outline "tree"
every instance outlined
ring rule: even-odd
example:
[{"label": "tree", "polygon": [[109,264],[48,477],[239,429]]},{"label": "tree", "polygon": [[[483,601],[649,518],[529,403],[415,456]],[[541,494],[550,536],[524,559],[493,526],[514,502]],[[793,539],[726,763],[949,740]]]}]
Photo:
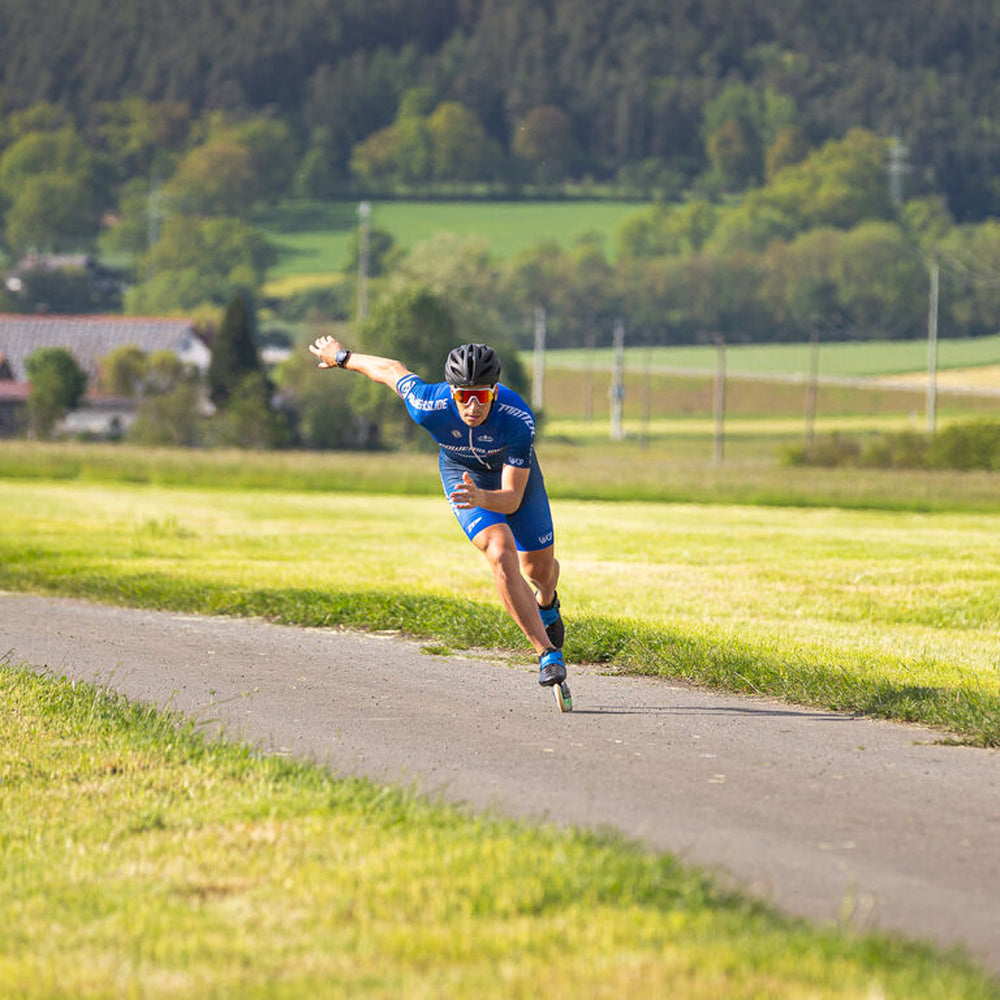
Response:
[{"label": "tree", "polygon": [[259,450],[285,447],[290,439],[290,431],[284,414],[276,412],[271,405],[272,387],[263,371],[245,372],[232,386],[224,410],[213,418],[210,429],[212,443],[227,446]]},{"label": "tree", "polygon": [[33,433],[42,440],[50,437],[55,424],[71,410],[76,408],[87,386],[87,376],[71,353],[64,348],[50,347],[37,350],[26,358],[26,369],[30,386],[28,402],[29,421]]},{"label": "tree", "polygon": [[317,367],[315,360],[306,350],[296,350],[275,370],[275,377],[294,419],[296,443],[307,448],[328,449],[356,448],[363,442],[360,425],[351,405],[351,393],[355,383]]},{"label": "tree", "polygon": [[538,181],[548,182],[562,178],[570,167],[574,154],[574,143],[569,116],[560,108],[550,105],[545,105],[532,109],[517,125],[512,142],[512,150],[514,154],[529,164]]},{"label": "tree", "polygon": [[199,412],[199,391],[193,381],[179,383],[169,392],[154,392],[144,396],[138,410],[135,421],[129,429],[127,436],[130,441],[148,445],[169,445],[181,447],[191,447],[199,444],[201,420]]},{"label": "tree", "polygon": [[426,288],[443,302],[454,319],[457,338],[463,342],[483,342],[493,345],[503,357],[505,383],[519,392],[527,389],[527,379],[517,361],[516,344],[507,331],[516,327],[524,314],[511,308],[512,303],[504,284],[502,271],[485,242],[473,237],[461,238],[451,234],[440,233],[416,246],[399,264],[390,287],[397,289],[413,286]]},{"label": "tree", "polygon": [[229,138],[213,139],[192,150],[182,161],[173,177],[164,187],[164,195],[175,210],[183,214],[209,216],[248,217],[260,193],[260,183],[255,168],[253,154],[245,144]]},{"label": "tree", "polygon": [[752,88],[742,83],[725,87],[706,107],[704,130],[706,150],[714,168],[725,184],[735,190],[741,190],[759,181],[763,171],[763,136],[766,115],[763,98]]},{"label": "tree", "polygon": [[773,143],[767,147],[765,154],[765,177],[768,182],[772,181],[781,169],[801,162],[808,154],[810,149],[807,138],[803,130],[798,125],[787,125],[779,131]]},{"label": "tree", "polygon": [[102,210],[108,200],[101,168],[97,158],[73,128],[63,128],[53,132],[32,132],[24,135],[7,148],[0,157],[0,192],[9,204],[6,220],[6,242],[18,255],[32,248],[47,250],[74,249],[91,241],[97,234]]},{"label": "tree", "polygon": [[918,336],[926,329],[927,293],[927,274],[923,261],[913,250],[903,230],[894,223],[867,222],[846,233],[842,246],[843,256],[839,266],[838,298],[846,314],[851,318],[859,336],[865,339],[888,339]]},{"label": "tree", "polygon": [[440,103],[427,120],[427,128],[431,139],[433,176],[438,180],[455,181],[489,180],[500,157],[499,147],[488,136],[474,112],[456,100]]},{"label": "tree", "polygon": [[702,199],[694,199],[685,203],[670,205],[657,203],[625,220],[617,232],[617,242],[621,254],[630,257],[653,257],[668,254],[689,254],[698,252],[710,237],[717,223],[719,209],[711,203]]},{"label": "tree", "polygon": [[135,380],[135,391],[142,397],[135,420],[128,432],[129,440],[144,444],[157,445],[193,446],[199,444],[201,413],[198,371],[192,366],[186,366],[177,355],[170,351],[158,351],[148,355],[134,348],[120,348],[107,357],[102,368],[111,376],[117,366],[119,376]]},{"label": "tree", "polygon": [[112,394],[129,398],[134,398],[140,394],[146,374],[147,362],[146,355],[137,345],[120,345],[99,361],[101,388]]},{"label": "tree", "polygon": [[371,134],[363,141],[354,146],[350,155],[350,172],[361,180],[372,184],[394,180],[398,176],[399,170],[401,142],[398,129],[394,126],[387,126]]},{"label": "tree", "polygon": [[728,189],[741,190],[754,183],[760,175],[760,151],[756,138],[745,123],[737,119],[727,119],[707,137],[706,148],[711,164]]},{"label": "tree", "polygon": [[997,328],[997,317],[1000,313],[1000,287],[996,278],[1000,270],[1000,224],[992,219],[980,224],[955,227],[934,246],[933,251],[942,266],[942,330],[955,335],[981,335],[994,333]]},{"label": "tree", "polygon": [[119,101],[100,103],[96,109],[96,134],[101,146],[113,164],[119,178],[143,178],[147,183],[152,174],[166,176],[172,169],[187,140],[191,124],[191,107],[185,102],[151,102],[138,97],[128,97]]},{"label": "tree", "polygon": [[[454,317],[443,300],[424,286],[412,285],[379,299],[359,334],[366,350],[374,354],[398,359],[427,381],[440,381],[444,360],[459,341]],[[409,441],[415,439],[414,428],[381,386],[366,380],[359,380],[353,388],[351,405],[359,416],[370,421],[375,440],[380,437],[384,428],[391,425]]]},{"label": "tree", "polygon": [[275,248],[261,233],[244,222],[233,218],[191,219],[175,216],[167,219],[160,239],[142,258],[139,265],[140,284],[129,289],[125,296],[126,313],[135,314],[188,312],[207,302],[222,304],[230,300],[239,288],[259,288],[269,266],[276,258]]},{"label": "tree", "polygon": [[50,172],[27,178],[22,182],[15,195],[6,217],[6,243],[17,254],[23,254],[32,249],[48,251],[65,251],[89,244],[97,235],[100,221],[100,211],[92,190],[84,179],[70,174]]},{"label": "tree", "polygon": [[257,351],[254,308],[247,293],[238,293],[230,301],[225,311],[222,322],[212,344],[212,355],[207,374],[210,399],[218,407],[224,409],[236,388],[246,376],[260,371],[260,363]]},{"label": "tree", "polygon": [[257,116],[230,129],[233,139],[248,150],[255,179],[255,197],[266,204],[273,204],[287,193],[293,181],[298,155],[295,139],[288,124],[280,119],[268,116]]}]

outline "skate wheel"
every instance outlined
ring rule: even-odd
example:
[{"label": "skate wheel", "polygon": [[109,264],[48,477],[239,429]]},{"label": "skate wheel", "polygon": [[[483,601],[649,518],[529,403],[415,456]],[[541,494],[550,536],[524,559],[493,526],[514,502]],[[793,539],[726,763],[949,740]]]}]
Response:
[{"label": "skate wheel", "polygon": [[564,713],[572,711],[573,707],[572,697],[568,685],[564,682],[560,684],[553,685],[553,690],[556,701],[560,711]]}]

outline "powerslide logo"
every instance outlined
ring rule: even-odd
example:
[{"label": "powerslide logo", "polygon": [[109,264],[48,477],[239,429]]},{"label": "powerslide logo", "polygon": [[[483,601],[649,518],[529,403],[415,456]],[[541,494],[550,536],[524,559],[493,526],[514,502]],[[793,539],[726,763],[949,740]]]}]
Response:
[{"label": "powerslide logo", "polygon": [[422,411],[436,411],[445,409],[447,406],[447,400],[426,400],[418,397],[414,391],[407,396],[407,401],[414,409]]}]

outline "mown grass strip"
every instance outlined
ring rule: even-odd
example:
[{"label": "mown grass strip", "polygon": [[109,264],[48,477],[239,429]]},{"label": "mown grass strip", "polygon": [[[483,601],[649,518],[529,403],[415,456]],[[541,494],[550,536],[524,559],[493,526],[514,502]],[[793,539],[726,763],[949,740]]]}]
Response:
[{"label": "mown grass strip", "polygon": [[[677,632],[632,619],[590,616],[568,619],[566,653],[569,661],[595,663],[638,674],[679,678],[737,693],[770,696],[790,702],[897,721],[914,722],[946,730],[952,739],[980,747],[1000,747],[1000,698],[994,691],[974,686],[944,687],[902,681],[891,675],[906,676],[905,662],[881,653],[879,658],[885,673],[875,670],[871,651],[839,651],[835,656],[817,649],[787,649],[715,634],[706,637]],[[5,559],[0,569],[0,588],[92,598],[111,603],[200,613],[260,617],[285,624],[400,631],[417,637],[438,639],[455,648],[522,649],[523,639],[507,615],[495,604],[386,590],[344,591],[291,588],[245,588],[159,574],[82,569],[65,576],[43,558],[21,565],[18,558]]]},{"label": "mown grass strip", "polygon": [[[800,439],[777,436],[767,446],[771,457],[721,466],[705,463],[711,454],[710,434],[703,448],[705,460],[692,460],[688,446],[679,454],[676,442],[652,450],[633,442],[612,446],[592,427],[585,447],[543,441],[539,448],[549,493],[553,499],[756,505],[920,512],[962,511],[992,513],[1000,510],[997,473],[859,469],[788,468],[776,464],[777,449]],[[0,441],[0,480],[135,484],[206,489],[243,489],[364,494],[440,496],[441,489],[436,462],[430,453],[338,453],[210,451],[113,445]]]},{"label": "mown grass strip", "polygon": [[87,685],[40,675],[25,666],[0,663],[0,952],[0,980],[5,995],[31,1000],[143,997],[522,997],[551,996],[714,998],[869,998],[997,1000],[997,985],[957,952],[945,954],[879,934],[856,935],[847,926],[814,928],[724,889],[704,874],[608,834],[528,826],[425,801],[406,791],[336,778],[324,769],[282,758],[259,756],[245,745],[206,740],[190,722]]}]

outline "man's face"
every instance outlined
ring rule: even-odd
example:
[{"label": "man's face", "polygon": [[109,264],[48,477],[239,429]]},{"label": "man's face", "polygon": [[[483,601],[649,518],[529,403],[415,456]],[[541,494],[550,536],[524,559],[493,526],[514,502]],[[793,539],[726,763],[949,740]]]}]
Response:
[{"label": "man's face", "polygon": [[471,427],[479,426],[488,418],[495,396],[495,388],[490,386],[481,386],[477,387],[452,388],[452,397],[463,423]]}]

